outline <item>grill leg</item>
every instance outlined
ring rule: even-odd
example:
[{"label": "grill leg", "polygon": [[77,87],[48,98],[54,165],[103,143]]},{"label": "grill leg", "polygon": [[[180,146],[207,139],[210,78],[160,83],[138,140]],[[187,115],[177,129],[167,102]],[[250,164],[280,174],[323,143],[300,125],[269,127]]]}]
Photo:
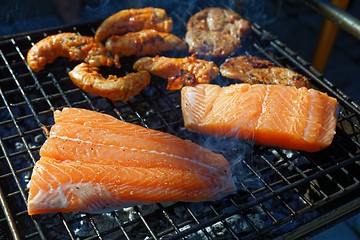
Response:
[{"label": "grill leg", "polygon": [[[323,72],[325,68],[336,38],[339,27],[331,21],[328,19],[324,19],[322,27],[319,35],[317,44],[313,59],[312,65],[320,72]],[[349,3],[349,0],[332,0],[331,2],[338,7],[342,9],[346,9]]]}]

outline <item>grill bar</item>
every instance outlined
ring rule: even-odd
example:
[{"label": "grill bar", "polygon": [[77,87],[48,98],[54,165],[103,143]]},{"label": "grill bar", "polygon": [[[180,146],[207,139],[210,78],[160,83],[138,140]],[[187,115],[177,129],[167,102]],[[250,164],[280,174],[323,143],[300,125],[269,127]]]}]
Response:
[{"label": "grill bar", "polygon": [[9,226],[11,233],[11,234],[15,240],[19,240],[21,239],[19,234],[16,228],[16,224],[12,216],[12,214],[2,190],[1,191],[1,187],[0,190],[0,200],[1,206],[3,210]]},{"label": "grill bar", "polygon": [[[6,218],[11,231],[12,237],[15,239],[22,239],[19,236],[18,230],[16,229],[16,225],[12,214],[10,214],[11,212],[5,198],[4,199],[4,194],[0,187],[1,202],[2,206],[2,207],[6,215]],[[10,161],[9,156],[5,156],[6,160],[8,163],[10,167],[11,175],[13,176],[17,186],[18,186],[18,189],[21,189],[21,185],[17,177],[17,173],[13,168]],[[15,117],[11,114],[10,108],[10,106],[8,105],[1,88],[0,89],[0,94],[6,106],[5,107],[10,110],[8,111],[11,115],[12,120],[15,124],[16,129],[19,131],[21,137],[21,132],[20,128],[16,123]],[[45,237],[40,228],[38,224],[35,221],[34,225],[38,231],[39,236],[43,239],[45,239]],[[31,156],[31,153],[28,145],[25,139],[22,136],[22,142],[25,144],[27,152]],[[5,154],[6,150],[2,141],[0,139],[0,143],[1,149]],[[26,201],[26,197],[24,191],[21,190],[20,193],[25,202]],[[0,55],[2,56],[6,63],[7,63],[6,59],[4,59],[4,55],[0,50]],[[31,157],[32,161],[35,163],[35,158]]]},{"label": "grill bar", "polygon": [[310,233],[313,235],[322,231],[321,227],[325,227],[328,228],[337,224],[346,219],[356,215],[360,213],[359,204],[358,200],[353,202],[347,203],[347,204],[339,208],[340,214],[335,214],[335,211],[325,215],[324,215],[315,221],[317,222],[310,222],[306,224],[301,226],[295,231],[294,231],[283,236],[283,239],[296,239],[301,237]]},{"label": "grill bar", "polygon": [[[258,203],[263,202],[268,199],[278,196],[283,193],[299,186],[305,182],[317,179],[318,177],[324,174],[319,172],[309,176],[305,179],[295,182],[290,185],[285,186],[270,193],[261,196],[251,201],[240,206],[236,209],[225,214],[221,216],[216,217],[210,220],[204,224],[199,224],[198,226],[183,232],[176,237],[180,237],[179,238],[187,236],[188,234],[202,229],[215,223],[220,221],[225,218],[236,214],[254,205],[254,202]],[[345,166],[355,162],[355,161],[359,161],[360,157],[356,157],[348,160],[338,165],[335,165],[326,170],[327,174],[333,172]],[[318,226],[316,224],[322,225],[320,221],[316,221],[312,227]],[[337,213],[341,216],[344,214],[341,211]],[[335,217],[336,215],[336,211],[334,211],[332,216]],[[357,204],[359,204],[360,200],[356,200]],[[355,204],[351,204],[351,206],[355,206]],[[320,206],[323,203],[319,203]],[[332,199],[333,201],[337,199]],[[324,201],[327,202],[327,200]],[[315,207],[317,206],[312,206]]]},{"label": "grill bar", "polygon": [[[332,146],[318,153],[305,153],[261,146],[235,140],[211,138],[188,132],[183,126],[179,91],[167,92],[162,80],[154,77],[150,86],[126,103],[114,103],[105,99],[84,93],[72,84],[66,72],[76,64],[60,59],[39,73],[30,72],[24,57],[31,46],[46,35],[69,31],[84,35],[93,35],[99,23],[85,24],[21,34],[0,39],[0,180],[1,188],[0,201],[2,208],[0,215],[0,229],[10,229],[3,235],[17,239],[54,239],[105,239],[112,238],[137,239],[141,238],[160,239],[194,238],[199,239],[254,239],[308,237],[359,211],[360,198],[357,193],[360,189],[360,109],[357,104],[273,35],[253,22],[251,41],[244,41],[242,46],[234,55],[248,54],[265,58],[309,77],[313,87],[337,98],[341,106],[336,133]],[[164,203],[117,210],[111,213],[98,215],[65,213],[49,214],[31,217],[27,216],[26,201],[28,190],[28,182],[33,167],[39,156],[39,150],[46,137],[46,128],[51,128],[53,111],[67,106],[85,108],[108,113],[122,120],[173,134],[196,142],[224,155],[234,167],[239,193],[217,201],[202,203]],[[180,1],[176,7],[163,6],[174,19],[175,26],[174,33],[183,38],[186,28],[184,20],[196,12],[208,6],[220,6],[211,2],[198,1],[192,6]],[[216,82],[221,85],[226,85],[230,82],[218,75]],[[219,5],[236,9],[233,1]]]}]

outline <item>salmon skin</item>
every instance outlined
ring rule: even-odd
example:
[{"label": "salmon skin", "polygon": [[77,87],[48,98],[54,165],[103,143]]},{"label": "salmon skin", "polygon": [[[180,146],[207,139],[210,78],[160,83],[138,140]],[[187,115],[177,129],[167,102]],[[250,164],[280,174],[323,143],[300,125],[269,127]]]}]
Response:
[{"label": "salmon skin", "polygon": [[304,88],[297,88],[290,86],[257,84],[253,85],[245,84],[235,84],[225,87],[221,87],[217,85],[204,84],[193,87],[188,86],[181,90],[181,104],[185,127],[191,131],[209,135],[223,136],[254,140],[257,144],[280,147],[287,149],[311,152],[318,151],[330,145],[335,134],[337,119],[338,105],[337,100],[317,90]]},{"label": "salmon skin", "polygon": [[73,212],[102,213],[122,207],[155,202],[184,201],[196,201],[213,200],[236,191],[229,163],[222,155],[215,153],[188,140],[184,140],[172,135],[121,121],[109,115],[83,109],[71,108],[66,108],[54,112],[55,123],[52,127],[48,138],[40,149],[40,160],[36,162],[31,178],[28,200],[28,214],[32,215],[53,212]]}]

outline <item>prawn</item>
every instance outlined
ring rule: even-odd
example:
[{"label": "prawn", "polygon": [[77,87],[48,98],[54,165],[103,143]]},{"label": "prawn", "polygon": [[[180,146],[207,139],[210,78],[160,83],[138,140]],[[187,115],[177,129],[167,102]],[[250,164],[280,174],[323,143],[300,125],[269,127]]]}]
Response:
[{"label": "prawn", "polygon": [[29,66],[35,73],[45,68],[46,64],[52,63],[56,59],[59,57],[65,57],[69,59],[69,61],[80,61],[84,60],[95,66],[110,66],[115,64],[118,68],[120,64],[107,56],[105,47],[101,43],[96,43],[93,37],[87,36],[81,36],[74,33],[66,32],[49,36],[39,41],[31,47],[27,54],[26,60]]},{"label": "prawn", "polygon": [[115,35],[121,35],[128,32],[132,32],[139,31],[145,29],[154,29],[160,32],[171,32],[173,25],[172,18],[168,17],[166,11],[160,8],[147,7],[147,8],[132,9],[128,9],[120,11],[112,15],[103,21],[97,29],[95,35],[95,40],[99,42],[105,39],[110,36]]},{"label": "prawn", "polygon": [[188,57],[182,58],[171,58],[160,56],[152,57],[145,57],[141,58],[134,63],[133,68],[139,71],[141,70],[145,70],[155,75],[168,80],[167,89],[170,90],[177,90],[181,89],[184,84],[192,86],[198,84],[202,84],[211,82],[217,75],[219,73],[219,69],[214,62],[203,60],[198,59],[193,55]]},{"label": "prawn", "polygon": [[150,82],[150,74],[146,71],[141,71],[133,73],[130,73],[123,77],[118,77],[114,75],[109,75],[107,79],[99,73],[99,68],[92,66],[88,63],[83,62],[76,66],[73,70],[69,72],[69,75],[74,84],[84,91],[92,94],[108,98],[108,99],[115,100],[127,101],[130,97],[137,94],[147,86]]},{"label": "prawn", "polygon": [[120,57],[124,56],[141,55],[151,55],[158,54],[164,51],[177,50],[183,50],[187,49],[187,45],[185,41],[174,35],[170,33],[159,32],[153,29],[147,29],[136,32],[130,32],[124,35],[120,36],[113,36],[107,39],[105,46],[107,51],[112,54]]}]

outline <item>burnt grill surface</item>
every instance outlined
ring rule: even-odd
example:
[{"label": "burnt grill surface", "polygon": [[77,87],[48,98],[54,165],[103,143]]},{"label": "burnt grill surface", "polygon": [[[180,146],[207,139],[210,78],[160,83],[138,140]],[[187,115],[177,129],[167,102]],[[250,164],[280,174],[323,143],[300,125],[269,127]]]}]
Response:
[{"label": "burnt grill surface", "polygon": [[[150,86],[127,102],[114,103],[103,98],[84,93],[73,84],[66,73],[76,65],[60,58],[36,74],[29,70],[25,60],[27,52],[33,44],[48,35],[69,31],[85,35],[93,35],[99,23],[81,25],[47,30],[11,36],[0,39],[0,200],[0,237],[20,239],[111,239],[115,238],[138,239],[219,239],[251,239],[285,237],[291,238],[309,236],[359,212],[360,200],[359,194],[360,186],[360,131],[359,127],[360,111],[358,106],[299,56],[270,33],[253,23],[252,32],[233,56],[247,54],[267,59],[309,77],[313,87],[337,98],[340,104],[340,109],[336,135],[331,147],[316,153],[307,153],[260,146],[238,140],[211,138],[189,132],[183,127],[179,91],[166,91],[164,80],[153,78]],[[156,204],[123,209],[99,215],[68,213],[46,214],[30,217],[27,213],[28,184],[34,164],[39,158],[39,150],[46,138],[46,129],[53,125],[53,111],[64,107],[76,107],[90,109],[107,113],[125,121],[166,132],[194,141],[224,155],[232,163],[238,186],[238,193],[214,202]],[[178,2],[176,7],[167,9],[168,13],[174,20],[174,33],[183,38],[185,34],[187,18],[207,6],[230,7],[237,10],[235,4],[220,4],[202,3],[190,8],[187,3]],[[127,58],[122,61],[123,67],[119,75],[130,71],[134,58]],[[232,82],[218,76],[215,82],[226,86]],[[184,56],[188,53],[170,53],[169,56]],[[225,59],[213,59],[219,66]]]}]

